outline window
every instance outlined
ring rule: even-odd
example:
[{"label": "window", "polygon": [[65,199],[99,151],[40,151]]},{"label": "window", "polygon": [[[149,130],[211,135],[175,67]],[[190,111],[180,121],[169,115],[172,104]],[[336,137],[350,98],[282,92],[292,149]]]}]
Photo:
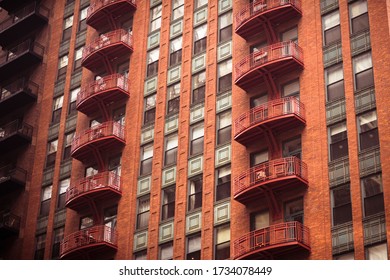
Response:
[{"label": "window", "polygon": [[343,71],[343,67],[342,63],[337,65],[333,66],[325,70],[326,79],[326,83],[327,101],[329,102],[334,101],[340,99],[344,97],[344,88]]},{"label": "window", "polygon": [[151,9],[151,13],[150,28],[150,32],[152,32],[158,29],[160,29],[161,25],[162,7],[161,3],[160,5],[157,6]]},{"label": "window", "polygon": [[186,259],[189,260],[200,260],[201,254],[201,237],[200,233],[198,234],[187,237],[187,250]]},{"label": "window", "polygon": [[167,114],[169,115],[178,113],[180,108],[180,87],[181,89],[180,83],[178,83],[173,85],[172,85],[167,88],[167,95],[168,99],[167,110]]},{"label": "window", "polygon": [[301,150],[302,152],[301,143],[301,138],[299,135],[299,137],[283,142],[283,149],[282,147],[283,153],[283,157],[290,157],[294,156],[298,158],[301,158]]},{"label": "window", "polygon": [[369,260],[388,260],[387,253],[387,244],[385,243],[377,245],[373,246],[371,246],[366,248],[366,259]]},{"label": "window", "polygon": [[94,225],[94,221],[92,217],[90,216],[85,216],[87,217],[82,217],[80,220],[80,224],[79,229],[81,230],[89,228],[93,226]]},{"label": "window", "polygon": [[76,105],[77,97],[81,89],[79,86],[78,88],[72,89],[70,92],[70,102],[69,106],[68,115],[73,115],[77,113]]},{"label": "window", "polygon": [[159,48],[156,48],[156,49],[149,51],[147,55],[147,64],[148,62],[147,69],[147,77],[149,77],[157,74],[158,72],[159,51]]},{"label": "window", "polygon": [[166,220],[174,217],[175,213],[175,186],[171,186],[173,187],[164,188],[162,191],[162,208],[161,221],[165,221]]},{"label": "window", "polygon": [[230,258],[230,224],[220,226],[216,228],[215,252],[215,260],[225,260]]},{"label": "window", "polygon": [[354,58],[353,59],[354,72],[355,82],[355,87],[356,91],[357,91],[370,87],[374,85],[374,79],[373,75],[372,62],[371,54],[370,52],[358,56]]},{"label": "window", "polygon": [[66,73],[68,62],[68,55],[65,55],[59,58],[58,70],[57,79],[58,80],[63,79]]},{"label": "window", "polygon": [[384,200],[383,195],[382,176],[381,174],[377,174],[365,178],[361,180],[362,189],[363,195],[363,200],[364,216],[367,217],[375,214],[384,212]]},{"label": "window", "polygon": [[250,107],[251,109],[257,107],[266,103],[267,103],[268,99],[268,95],[267,94],[263,94],[263,95],[251,98],[250,101]]},{"label": "window", "polygon": [[70,178],[66,178],[68,179],[64,179],[59,182],[59,195],[57,204],[57,208],[59,209],[63,209],[65,208],[65,204],[66,192],[68,188],[70,185]]},{"label": "window", "polygon": [[44,258],[45,244],[46,238],[46,234],[36,235],[36,243],[34,257],[35,260],[43,260]]},{"label": "window", "polygon": [[250,166],[253,167],[259,164],[267,162],[269,158],[268,155],[268,150],[264,150],[264,151],[257,152],[250,154]]},{"label": "window", "polygon": [[50,185],[42,188],[41,199],[40,216],[48,216],[49,214],[51,197],[52,195],[52,185]]},{"label": "window", "polygon": [[58,139],[48,142],[47,154],[46,163],[46,168],[54,166],[56,155],[56,154],[58,147]]},{"label": "window", "polygon": [[172,20],[173,21],[177,19],[182,18],[184,15],[184,0],[173,0]]},{"label": "window", "polygon": [[73,15],[69,17],[65,19],[64,18],[64,22],[63,33],[62,40],[65,41],[70,39],[72,31],[73,20],[74,16]]},{"label": "window", "polygon": [[119,156],[114,156],[109,159],[108,166],[108,170],[116,175],[120,176],[121,174],[121,155],[117,155]]},{"label": "window", "polygon": [[85,170],[85,177],[90,177],[97,174],[98,172],[98,168],[95,166],[89,166],[91,167],[87,167]]},{"label": "window", "polygon": [[339,12],[338,10],[330,14],[324,16],[323,19],[324,45],[329,45],[335,42],[337,42],[341,40],[340,24],[340,17]]},{"label": "window", "polygon": [[122,126],[126,125],[125,124],[125,113],[126,109],[124,105],[123,107],[118,108],[114,110],[112,114],[114,122]]},{"label": "window", "polygon": [[74,71],[77,71],[75,70],[80,69],[82,60],[82,56],[83,48],[85,47],[81,47],[75,50],[75,56]]},{"label": "window", "polygon": [[152,172],[152,168],[153,150],[153,145],[146,145],[148,146],[143,146],[141,149],[141,160],[140,175],[150,174]]},{"label": "window", "polygon": [[367,5],[367,1],[365,0],[362,0],[354,2],[350,6],[351,30],[352,35],[353,34],[369,29],[368,12]]},{"label": "window", "polygon": [[63,158],[64,161],[70,159],[71,157],[71,147],[75,132],[74,131],[65,135],[65,139],[64,143],[65,145],[64,149]]},{"label": "window", "polygon": [[358,117],[358,124],[360,151],[362,151],[369,148],[378,146],[379,144],[379,140],[377,124],[377,115],[376,111],[371,111],[359,116]]},{"label": "window", "polygon": [[106,236],[109,237],[111,241],[112,240],[114,239],[117,222],[117,204],[116,206],[108,208],[104,210],[104,225],[110,228],[112,230],[110,230],[112,237]]},{"label": "window", "polygon": [[332,212],[332,216],[333,226],[337,226],[337,225],[352,221],[351,195],[350,194],[350,186],[349,184],[341,186],[331,189],[331,198]]},{"label": "window", "polygon": [[229,198],[231,194],[231,165],[223,167],[217,169],[216,175],[217,173],[217,177],[216,196],[216,201],[222,200],[226,198]]},{"label": "window", "polygon": [[169,136],[166,140],[165,145],[165,149],[164,166],[170,165],[172,164],[176,164],[177,158],[178,137],[178,136],[176,133],[175,135]]},{"label": "window", "polygon": [[80,11],[79,28],[78,26],[79,30],[80,31],[86,30],[87,27],[86,20],[88,7],[87,7],[81,10]]},{"label": "window", "polygon": [[219,42],[223,42],[231,39],[232,37],[232,13],[231,11],[224,14],[219,17]]},{"label": "window", "polygon": [[172,260],[173,258],[173,242],[170,242],[160,245],[160,260]]},{"label": "window", "polygon": [[63,96],[62,96],[55,98],[53,101],[53,107],[52,118],[51,123],[54,124],[59,123],[61,115],[63,103]]},{"label": "window", "polygon": [[197,154],[203,153],[204,135],[204,128],[203,124],[191,128],[190,150],[190,154],[191,156]]},{"label": "window", "polygon": [[150,200],[149,196],[147,196],[138,199],[138,205],[137,218],[137,222],[136,229],[140,229],[148,227],[150,211]]},{"label": "window", "polygon": [[299,222],[303,224],[304,222],[303,200],[303,199],[304,198],[301,198],[285,203],[284,218],[285,221],[295,221]]},{"label": "window", "polygon": [[156,107],[156,94],[153,94],[146,97],[145,96],[144,103],[144,121],[143,119],[144,125],[152,123],[155,121],[155,116],[156,110],[155,105]]},{"label": "window", "polygon": [[201,7],[207,4],[208,2],[208,0],[195,0],[195,5],[194,9],[196,9]]},{"label": "window", "polygon": [[218,64],[218,92],[223,92],[231,89],[232,87],[232,60],[230,59]]},{"label": "window", "polygon": [[189,184],[188,203],[188,211],[191,211],[199,208],[202,207],[202,187],[203,181],[202,176],[199,176],[194,178],[190,179]]},{"label": "window", "polygon": [[207,24],[205,24],[198,27],[194,30],[194,55],[198,54],[202,52],[206,51],[207,43]]},{"label": "window", "polygon": [[252,213],[250,216],[250,230],[252,231],[264,228],[269,227],[270,223],[269,220],[269,212],[267,211],[262,211],[264,212],[260,212]]},{"label": "window", "polygon": [[297,27],[292,28],[282,33],[281,40],[283,42],[292,41],[296,43],[298,43],[298,32]]},{"label": "window", "polygon": [[282,86],[282,95],[283,97],[294,96],[299,97],[300,90],[300,86],[298,78],[297,80],[292,81],[287,83]]},{"label": "window", "polygon": [[170,43],[170,57],[169,66],[172,66],[181,63],[182,59],[182,37],[177,37],[179,38],[173,39]]},{"label": "window", "polygon": [[217,145],[219,145],[227,143],[231,141],[231,129],[232,121],[231,112],[230,110],[228,111],[217,115],[217,122],[218,120],[217,127]]},{"label": "window", "polygon": [[134,260],[146,260],[147,258],[147,250],[143,250],[143,251],[138,252],[134,254]]},{"label": "window", "polygon": [[52,259],[58,259],[60,254],[60,244],[64,236],[64,227],[60,227],[60,228],[55,229],[53,234],[54,238],[53,236],[52,256]]},{"label": "window", "polygon": [[193,76],[192,81],[193,87],[192,94],[192,98],[191,100],[192,104],[200,103],[204,101],[205,97],[205,90],[206,76],[206,72],[204,71]]},{"label": "window", "polygon": [[329,127],[330,155],[330,161],[332,161],[348,155],[348,148],[347,129],[346,124],[347,123],[343,122],[331,126]]}]

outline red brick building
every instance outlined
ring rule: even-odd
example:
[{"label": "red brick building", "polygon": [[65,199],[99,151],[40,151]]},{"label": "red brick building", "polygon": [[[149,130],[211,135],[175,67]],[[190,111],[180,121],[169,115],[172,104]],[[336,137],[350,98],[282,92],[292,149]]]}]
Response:
[{"label": "red brick building", "polygon": [[390,55],[386,48],[390,44],[388,1],[362,0],[318,0],[310,2],[297,0],[234,1],[230,0],[110,0],[24,1],[0,0],[0,88],[0,259],[388,259],[390,230],[390,174],[384,171],[390,169],[390,129],[387,93]]}]

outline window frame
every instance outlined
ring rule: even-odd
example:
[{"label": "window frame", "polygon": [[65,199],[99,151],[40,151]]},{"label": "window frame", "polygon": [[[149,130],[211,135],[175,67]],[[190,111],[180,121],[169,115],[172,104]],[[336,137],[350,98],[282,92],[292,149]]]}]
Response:
[{"label": "window frame", "polygon": [[[190,127],[190,142],[189,149],[190,147],[189,155],[192,156],[196,155],[201,154],[204,152],[204,123],[202,123]],[[194,138],[196,133],[201,133],[196,138]]]},{"label": "window frame", "polygon": [[[323,42],[323,46],[329,46],[337,43],[341,41],[341,35],[340,16],[340,12],[341,11],[337,10],[323,16],[322,19],[322,26]],[[336,15],[337,14],[338,16],[338,23],[334,24],[335,23],[331,23],[331,26],[329,27],[326,26],[326,20],[332,16]],[[328,42],[327,36],[327,32],[333,35],[337,33],[335,32],[338,32],[337,37],[339,38],[333,39]]]},{"label": "window frame", "polygon": [[187,202],[188,200],[187,208],[187,212],[192,212],[202,208],[203,202],[202,196],[203,194],[203,174],[196,176],[189,179],[188,183],[188,187]]}]

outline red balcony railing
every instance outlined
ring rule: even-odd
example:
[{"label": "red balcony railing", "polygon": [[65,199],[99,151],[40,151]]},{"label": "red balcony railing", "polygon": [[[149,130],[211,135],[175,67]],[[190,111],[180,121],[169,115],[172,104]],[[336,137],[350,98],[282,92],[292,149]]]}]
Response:
[{"label": "red balcony railing", "polygon": [[91,4],[87,11],[87,24],[97,29],[103,26],[109,22],[106,17],[111,17],[115,19],[130,13],[135,10],[137,6],[136,4],[136,0],[95,0],[90,2]]},{"label": "red balcony railing", "polygon": [[295,247],[302,250],[310,251],[310,240],[309,229],[305,226],[298,222],[286,222],[284,223],[276,224],[269,227],[253,231],[245,235],[234,241],[233,248],[233,259],[239,259],[252,258],[253,255],[257,258],[262,255],[261,252],[267,252],[263,255],[268,256],[277,255],[281,252]]},{"label": "red balcony railing", "polygon": [[242,173],[238,176],[234,178],[233,190],[235,199],[242,199],[246,196],[251,195],[251,191],[255,189],[257,194],[257,187],[264,185],[272,186],[276,187],[283,186],[287,184],[292,187],[291,180],[296,180],[302,184],[307,184],[307,165],[298,158],[296,157],[287,157],[268,161],[257,165]]},{"label": "red balcony railing", "polygon": [[243,132],[248,131],[249,134],[251,129],[262,125],[263,124],[267,123],[269,128],[271,122],[275,121],[276,122],[280,121],[282,123],[279,125],[283,126],[287,117],[297,118],[299,122],[305,122],[305,108],[303,104],[295,97],[286,97],[280,99],[272,100],[256,107],[238,117],[234,122],[234,137],[238,138]]},{"label": "red balcony railing", "polygon": [[32,139],[33,127],[27,124],[20,121],[21,120],[16,120],[11,122],[4,125],[0,125],[0,154],[7,152],[13,149],[25,144],[30,143]]},{"label": "red balcony railing", "polygon": [[[91,70],[102,65],[101,56],[105,56],[109,60],[122,55],[129,54],[133,49],[132,36],[130,32],[120,29],[107,33],[101,35],[90,44],[84,47],[82,55],[82,66],[87,68]],[[95,56],[98,52],[100,56]]]},{"label": "red balcony railing", "polygon": [[16,109],[35,101],[37,97],[39,89],[39,86],[35,83],[31,81],[26,80],[26,78],[20,78],[10,83],[0,87],[0,111],[4,112],[8,112]]},{"label": "red balcony railing", "polygon": [[[283,70],[287,71],[287,66],[291,63],[291,59],[295,61],[297,65],[302,66],[303,64],[303,54],[302,50],[296,43],[292,41],[287,42],[281,42],[271,45],[265,47],[251,54],[243,59],[235,65],[235,83],[239,86],[242,82],[239,80],[244,80],[253,79],[259,77],[260,73],[254,73],[254,75],[247,75],[256,69],[264,69],[271,72],[276,71]],[[278,64],[283,63],[282,66]]]},{"label": "red balcony railing", "polygon": [[110,196],[106,193],[111,193],[115,195],[120,195],[121,192],[120,187],[120,176],[113,172],[108,171],[84,178],[80,180],[68,188],[66,192],[66,206],[73,209],[77,202],[78,198],[82,198],[86,197],[94,199],[99,199],[97,198],[102,197],[107,200]]},{"label": "red balcony railing", "polygon": [[4,210],[0,211],[0,236],[4,237],[14,233],[18,233],[20,228],[20,221],[21,221],[20,217],[12,213],[8,210]]},{"label": "red balcony railing", "polygon": [[[60,248],[60,258],[70,257],[68,258],[76,257],[79,252],[81,254],[86,253],[90,250],[97,250],[99,247],[101,251],[108,250],[117,249],[117,232],[113,229],[107,226],[104,225],[94,226],[90,228],[84,229],[71,234],[65,237],[61,243]],[[76,253],[73,256],[72,253]]]},{"label": "red balcony railing", "polygon": [[265,17],[269,20],[274,19],[282,23],[286,18],[291,18],[295,14],[301,14],[301,0],[265,0],[261,1],[254,1],[235,14],[235,21],[236,33],[241,35],[245,35],[249,29],[259,33],[259,29],[254,27],[260,27],[264,22],[258,19],[258,17]]},{"label": "red balcony railing", "polygon": [[78,110],[88,115],[89,114],[96,111],[96,100],[101,101],[104,103],[110,103],[125,97],[129,97],[128,85],[128,81],[126,77],[122,75],[118,74],[114,74],[102,78],[84,87],[80,92],[77,97],[76,105]]},{"label": "red balcony railing", "polygon": [[83,147],[93,147],[98,149],[102,148],[111,149],[110,144],[118,143],[125,144],[125,133],[124,126],[116,122],[112,121],[109,121],[104,123],[97,125],[88,129],[82,133],[75,136],[72,142],[71,151],[72,157],[79,159],[80,154],[90,157],[91,156],[87,154],[91,151],[86,148],[83,152]]}]

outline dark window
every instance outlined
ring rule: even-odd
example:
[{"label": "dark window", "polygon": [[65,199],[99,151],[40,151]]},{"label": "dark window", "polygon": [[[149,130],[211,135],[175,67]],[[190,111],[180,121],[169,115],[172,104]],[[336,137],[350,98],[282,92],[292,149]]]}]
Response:
[{"label": "dark window", "polygon": [[363,190],[364,208],[364,216],[367,217],[375,214],[384,212],[384,202],[382,182],[382,175],[378,174],[365,178],[361,180]]},{"label": "dark window", "polygon": [[178,113],[180,108],[180,83],[178,83],[168,87],[167,90],[168,103],[167,106],[167,113],[168,115]]},{"label": "dark window", "polygon": [[175,135],[168,137],[168,139],[166,140],[165,155],[164,160],[165,166],[172,164],[176,164],[177,158],[178,137],[177,135],[176,135]]},{"label": "dark window", "polygon": [[359,116],[358,117],[359,131],[359,135],[360,149],[361,151],[369,148],[378,146],[379,144],[379,138],[377,124],[377,116],[376,111],[372,111]]},{"label": "dark window", "polygon": [[149,196],[146,197],[140,198],[138,201],[137,224],[135,228],[140,229],[148,227],[150,211],[150,200]]},{"label": "dark window", "polygon": [[160,260],[172,260],[173,258],[173,242],[170,242],[160,245]]},{"label": "dark window", "polygon": [[202,207],[202,187],[203,181],[202,176],[201,176],[194,178],[190,179],[189,184],[188,206],[188,211],[191,211],[199,208]]},{"label": "dark window", "polygon": [[146,146],[142,147],[141,156],[141,160],[140,175],[150,174],[152,171],[153,150],[153,147],[152,145],[150,146]]},{"label": "dark window", "polygon": [[46,238],[46,234],[43,234],[36,236],[36,241],[34,257],[35,260],[43,260],[44,258],[45,244]]},{"label": "dark window", "polygon": [[60,244],[64,236],[64,227],[62,227],[54,230],[54,237],[52,249],[52,259],[58,259],[60,254]]},{"label": "dark window", "polygon": [[204,129],[203,125],[199,126],[196,126],[192,128],[191,129],[191,134],[190,151],[190,155],[194,155],[196,154],[203,153],[204,137]]},{"label": "dark window", "polygon": [[217,176],[216,197],[216,201],[222,200],[226,198],[229,198],[231,194],[231,169],[230,165],[228,166],[217,169]]},{"label": "dark window", "polygon": [[352,221],[352,212],[351,203],[350,186],[348,185],[344,185],[339,187],[338,187],[331,190],[332,206],[332,210],[333,226],[337,226],[337,225]]},{"label": "dark window", "polygon": [[147,57],[147,64],[148,62],[147,69],[147,77],[153,76],[154,75],[158,73],[159,52],[159,50],[158,48],[148,52]]},{"label": "dark window", "polygon": [[156,94],[154,94],[147,97],[145,97],[144,102],[144,121],[143,119],[144,125],[152,123],[155,121],[156,107],[155,109],[156,103]]},{"label": "dark window", "polygon": [[358,33],[365,30],[369,29],[369,24],[367,8],[367,1],[365,0],[361,0],[355,2],[350,5],[350,13],[352,34]]},{"label": "dark window", "polygon": [[194,55],[198,54],[202,52],[206,51],[207,43],[207,24],[201,26],[196,28],[194,31]]},{"label": "dark window", "polygon": [[232,125],[231,116],[231,111],[227,111],[227,112],[219,114],[218,116],[217,135],[217,145],[219,145],[227,143],[231,141],[231,123]]},{"label": "dark window", "polygon": [[232,13],[231,11],[229,12],[224,14],[219,17],[219,42],[223,42],[231,39],[232,35]]},{"label": "dark window", "polygon": [[330,160],[332,161],[343,157],[348,155],[348,147],[347,130],[345,122],[337,124],[336,124],[332,126],[329,128],[330,136]]},{"label": "dark window", "polygon": [[192,81],[193,87],[191,103],[194,104],[199,103],[204,101],[205,97],[205,88],[206,78],[206,74],[204,71],[193,76]]},{"label": "dark window", "polygon": [[330,67],[326,71],[327,95],[327,101],[330,102],[344,97],[344,87],[343,72],[343,68],[341,64]]},{"label": "dark window", "polygon": [[168,65],[172,66],[181,63],[182,59],[182,37],[179,37],[171,41],[170,46],[170,64]]},{"label": "dark window", "polygon": [[186,259],[189,260],[200,260],[201,256],[201,237],[200,233],[198,234],[187,237],[187,250]]},{"label": "dark window", "polygon": [[370,53],[365,53],[356,57],[353,58],[354,71],[355,77],[355,85],[356,91],[358,91],[366,88],[371,87],[374,85],[374,79],[373,75],[372,62],[371,53],[369,52]]},{"label": "dark window", "polygon": [[303,224],[304,220],[303,201],[303,199],[301,198],[295,200],[287,202],[285,205],[285,210],[284,217],[285,221],[295,221],[299,222]]},{"label": "dark window", "polygon": [[161,221],[163,221],[170,218],[173,218],[175,213],[175,187],[171,187],[163,189],[162,202],[162,208]]},{"label": "dark window", "polygon": [[230,224],[220,226],[216,228],[216,234],[215,255],[215,259],[218,260],[222,260],[229,259],[230,257]]},{"label": "dark window", "polygon": [[340,19],[339,12],[338,10],[334,12],[323,17],[323,21],[324,39],[324,45],[329,45],[335,42],[340,41],[341,37],[340,26]]}]

